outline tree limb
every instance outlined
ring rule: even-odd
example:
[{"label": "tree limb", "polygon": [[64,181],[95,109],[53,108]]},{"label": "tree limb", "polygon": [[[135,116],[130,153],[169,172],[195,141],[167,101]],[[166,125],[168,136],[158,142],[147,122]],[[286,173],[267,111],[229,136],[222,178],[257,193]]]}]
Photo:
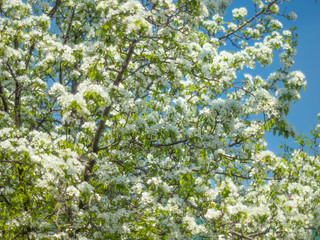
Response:
[{"label": "tree limb", "polygon": [[61,0],[57,0],[55,5],[51,10],[48,15],[51,19],[57,10],[61,2]]},{"label": "tree limb", "polygon": [[262,14],[263,14],[268,10],[269,10],[271,6],[275,4],[278,1],[276,0],[272,1],[274,2],[269,3],[268,7],[266,9],[262,9],[261,11],[256,14],[251,18],[247,21],[241,25],[236,29],[235,30],[228,33],[218,38],[220,40],[227,38],[231,35],[237,32],[254,20],[259,16]]}]

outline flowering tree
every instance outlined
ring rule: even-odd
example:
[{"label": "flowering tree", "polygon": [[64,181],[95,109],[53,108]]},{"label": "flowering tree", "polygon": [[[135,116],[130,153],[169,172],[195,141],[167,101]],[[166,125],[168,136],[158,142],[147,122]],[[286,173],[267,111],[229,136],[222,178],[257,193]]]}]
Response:
[{"label": "flowering tree", "polygon": [[[254,0],[246,4],[250,11],[245,8],[229,9],[230,0],[53,0],[0,0],[0,7],[0,188],[0,239],[245,239],[309,239],[312,229],[318,228],[319,202],[319,157],[311,157],[301,150],[295,150],[281,158],[266,149],[264,137],[267,130],[287,136],[294,134],[292,128],[284,118],[290,107],[290,103],[299,99],[299,92],[305,85],[303,73],[291,70],[295,53],[296,35],[292,30],[285,30],[280,20],[287,21],[295,18],[294,12],[286,15],[279,9],[282,0]],[[280,62],[279,69],[265,78],[255,74],[255,66],[269,67],[272,63],[274,53],[279,53]]]}]

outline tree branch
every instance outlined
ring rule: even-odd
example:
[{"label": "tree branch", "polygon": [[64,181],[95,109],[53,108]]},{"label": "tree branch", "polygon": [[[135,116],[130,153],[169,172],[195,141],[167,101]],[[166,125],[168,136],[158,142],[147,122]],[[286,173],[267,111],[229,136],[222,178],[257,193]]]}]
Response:
[{"label": "tree branch", "polygon": [[[15,123],[18,128],[22,127],[21,126],[21,110],[20,112],[21,104],[21,87],[14,73],[9,64],[8,62],[7,64],[9,71],[15,82],[15,89],[14,94],[15,92],[14,103],[15,119]],[[15,45],[16,47],[16,44]]]},{"label": "tree branch", "polygon": [[31,46],[29,50],[29,53],[27,54],[29,54],[27,59],[26,60],[26,64],[24,65],[26,65],[25,69],[27,70],[29,64],[32,56],[32,54],[35,48],[35,41]]},{"label": "tree branch", "polygon": [[[92,148],[94,153],[97,153],[99,149],[99,141],[103,131],[105,127],[105,123],[109,114],[111,109],[111,105],[107,107],[106,107],[104,111],[100,121],[92,144]],[[122,66],[121,70],[118,74],[114,82],[114,85],[117,86],[119,85],[122,79],[123,75],[127,68],[133,54],[135,45],[137,41],[135,40],[134,40],[129,49],[128,53],[124,62]]]},{"label": "tree branch", "polygon": [[57,10],[61,2],[61,0],[57,0],[55,5],[51,10],[48,15],[51,19]]},{"label": "tree branch", "polygon": [[6,98],[4,95],[4,89],[2,85],[2,83],[0,80],[0,97],[1,97],[4,108],[4,111],[8,113],[9,112],[7,99]]},{"label": "tree branch", "polygon": [[269,4],[267,8],[262,10],[247,21],[238,27],[238,28],[233,31],[229,32],[229,33],[222,36],[217,39],[221,40],[225,38],[227,38],[231,35],[237,32],[254,20],[259,16],[262,14],[263,14],[269,10],[271,6],[277,2],[277,0],[275,0]]},{"label": "tree branch", "polygon": [[154,147],[163,147],[172,146],[180,143],[184,143],[188,141],[188,139],[183,139],[185,140],[180,140],[169,143],[153,144],[152,142],[151,146]]},{"label": "tree branch", "polygon": [[230,233],[241,238],[244,238],[249,240],[253,240],[255,239],[247,235],[245,235],[242,233],[237,232],[233,230],[229,230],[229,234]]},{"label": "tree branch", "polygon": [[63,44],[66,44],[67,40],[68,40],[72,24],[75,12],[75,6],[72,10],[72,15],[71,13],[70,21],[68,25],[67,31],[64,38]]},{"label": "tree branch", "polygon": [[11,202],[3,192],[1,192],[0,195],[1,196],[4,198],[5,202],[9,205],[11,205]]},{"label": "tree branch", "polygon": [[[109,106],[105,108],[100,121],[92,143],[92,151],[96,154],[99,150],[99,142],[102,134],[105,128],[105,124],[108,116],[111,110],[112,105]],[[129,48],[128,52],[120,71],[117,76],[114,82],[114,84],[116,87],[121,83],[124,72],[126,71],[134,51],[135,46],[138,40],[134,40],[131,44]],[[90,177],[90,175],[95,164],[95,160],[91,159],[85,170],[84,177],[84,181],[88,181]]]}]

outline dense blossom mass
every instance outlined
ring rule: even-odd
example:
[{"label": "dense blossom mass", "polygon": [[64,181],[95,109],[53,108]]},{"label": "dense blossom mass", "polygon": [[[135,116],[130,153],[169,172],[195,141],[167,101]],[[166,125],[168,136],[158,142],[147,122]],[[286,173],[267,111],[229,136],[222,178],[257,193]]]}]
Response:
[{"label": "dense blossom mass", "polygon": [[[0,239],[261,239],[311,239],[319,228],[320,200],[320,162],[315,150],[312,156],[301,150],[289,151],[281,157],[267,150],[264,135],[268,130],[287,137],[295,135],[293,128],[285,119],[291,103],[299,99],[299,91],[306,86],[302,72],[291,70],[296,52],[296,34],[293,28],[286,28],[296,15],[282,7],[282,0],[257,0],[236,2],[244,5],[235,9],[231,0],[0,0]],[[272,64],[279,67],[275,72],[267,69]],[[261,77],[255,68],[265,68]],[[300,139],[303,146],[306,140]]]}]

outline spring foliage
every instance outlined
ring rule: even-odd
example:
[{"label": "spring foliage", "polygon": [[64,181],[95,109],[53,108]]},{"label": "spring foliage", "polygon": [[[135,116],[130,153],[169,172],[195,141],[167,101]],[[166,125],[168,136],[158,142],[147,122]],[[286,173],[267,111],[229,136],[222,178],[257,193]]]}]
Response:
[{"label": "spring foliage", "polygon": [[[260,0],[246,1],[243,7],[233,9],[230,0],[0,0],[0,239],[11,239],[311,239],[311,230],[319,227],[319,158],[296,149],[281,157],[267,150],[264,135],[268,130],[285,136],[294,135],[292,126],[284,120],[291,103],[299,99],[299,92],[305,85],[303,73],[291,70],[296,44],[294,28],[287,29],[288,22],[297,16],[293,13],[286,14],[279,0]],[[265,68],[266,76],[259,76],[255,68]],[[278,70],[272,72],[268,69],[275,59]]]}]

